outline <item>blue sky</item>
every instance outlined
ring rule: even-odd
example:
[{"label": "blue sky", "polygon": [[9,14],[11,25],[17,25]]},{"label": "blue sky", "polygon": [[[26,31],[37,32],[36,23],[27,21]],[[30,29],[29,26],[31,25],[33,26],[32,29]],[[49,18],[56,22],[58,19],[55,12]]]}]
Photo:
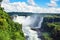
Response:
[{"label": "blue sky", "polygon": [[[7,0],[3,0],[2,4],[2,8],[3,6],[6,12],[13,12],[11,11],[18,12],[28,12],[41,13],[60,13],[60,0],[9,0],[11,1]],[[16,3],[13,3],[14,2]],[[48,9],[48,10],[47,11],[47,9]]]},{"label": "blue sky", "polygon": [[[42,7],[48,7],[47,4],[48,2],[49,4],[51,0],[34,0],[34,2],[38,5]],[[27,4],[27,0],[10,0],[10,2],[26,2]],[[58,6],[56,7],[60,7],[60,1],[57,1],[56,3]]]}]

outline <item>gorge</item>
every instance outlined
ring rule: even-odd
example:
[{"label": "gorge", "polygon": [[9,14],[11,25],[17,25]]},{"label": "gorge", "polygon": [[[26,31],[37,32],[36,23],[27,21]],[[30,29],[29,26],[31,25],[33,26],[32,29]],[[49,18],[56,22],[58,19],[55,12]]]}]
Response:
[{"label": "gorge", "polygon": [[[50,16],[45,16],[45,17],[42,15],[41,17],[40,15],[34,15],[34,14],[29,16],[18,16],[18,15],[15,15],[13,16],[13,21],[18,22],[18,23],[22,24],[22,29],[26,38],[26,40],[57,40],[57,39],[55,39],[55,38],[58,38],[58,40],[59,40],[60,36],[59,37],[56,37],[57,35],[55,36],[55,34],[52,34],[54,32],[55,33],[55,30],[58,31],[59,31],[57,28],[58,28],[59,26],[54,26],[59,24],[58,22],[60,22],[59,20],[60,20],[60,15],[59,14],[54,14],[54,15],[52,14]],[[60,34],[57,32],[56,33],[58,33],[58,35]],[[53,36],[55,36],[55,38]],[[53,15],[53,16],[52,15]],[[55,28],[55,29],[54,29]],[[60,29],[60,28],[59,28]],[[57,29],[57,30],[56,29]]]},{"label": "gorge", "polygon": [[[0,8],[0,40],[25,40],[26,39],[26,40],[60,40],[60,14],[44,14],[42,15],[42,14],[37,14],[36,13],[31,15],[31,13],[30,14],[28,13],[29,16],[26,15],[26,14],[23,14],[23,13],[21,14],[16,13],[16,14],[12,13],[11,15],[10,14],[8,15],[7,12],[4,11],[3,10],[2,8]],[[49,17],[48,15],[50,15]],[[44,16],[44,15],[46,15]],[[12,20],[14,20],[12,21]],[[18,14],[18,15],[17,15]],[[10,16],[9,16],[10,15]],[[20,16],[19,15],[20,15]],[[23,16],[22,16],[23,15]],[[14,22],[13,22],[14,21]]]},{"label": "gorge", "polygon": [[[22,24],[22,29],[26,38],[26,40],[42,40],[40,38],[38,38],[38,34],[39,34],[39,36],[41,36],[40,30],[37,30],[37,29],[40,29],[41,28],[41,25],[43,21],[43,17],[41,17],[37,15],[27,16],[26,18],[25,16],[18,16],[18,15],[13,16],[14,17],[13,20],[14,22],[17,22],[19,23]],[[32,29],[35,29],[35,30],[32,30]],[[36,31],[35,31],[36,30]]]}]

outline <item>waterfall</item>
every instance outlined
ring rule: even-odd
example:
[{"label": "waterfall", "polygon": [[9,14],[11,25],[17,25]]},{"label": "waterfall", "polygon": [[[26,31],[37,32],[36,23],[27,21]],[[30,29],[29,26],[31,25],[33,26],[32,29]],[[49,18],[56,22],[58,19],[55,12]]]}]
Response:
[{"label": "waterfall", "polygon": [[17,16],[14,16],[13,20],[14,22],[18,22],[18,23],[22,24],[22,29],[26,38],[26,40],[40,40],[42,39],[38,38],[38,31],[33,30],[31,29],[36,29],[41,28],[41,24],[43,21],[43,17],[37,16],[39,15],[35,15],[24,17],[26,16],[21,16],[15,15]]}]

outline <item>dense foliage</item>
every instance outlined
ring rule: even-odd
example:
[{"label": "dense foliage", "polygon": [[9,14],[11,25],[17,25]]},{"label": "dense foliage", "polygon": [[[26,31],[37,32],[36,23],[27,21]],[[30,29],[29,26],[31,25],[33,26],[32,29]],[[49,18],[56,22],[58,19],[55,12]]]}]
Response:
[{"label": "dense foliage", "polygon": [[0,40],[25,40],[25,39],[24,35],[22,31],[22,25],[14,22],[10,19],[10,17],[7,13],[3,11],[3,10],[0,6]]},{"label": "dense foliage", "polygon": [[45,17],[42,25],[42,31],[44,39],[45,40],[60,40],[60,15],[54,15],[56,16],[49,17]]},{"label": "dense foliage", "polygon": [[1,0],[0,0],[1,3],[3,1]]}]

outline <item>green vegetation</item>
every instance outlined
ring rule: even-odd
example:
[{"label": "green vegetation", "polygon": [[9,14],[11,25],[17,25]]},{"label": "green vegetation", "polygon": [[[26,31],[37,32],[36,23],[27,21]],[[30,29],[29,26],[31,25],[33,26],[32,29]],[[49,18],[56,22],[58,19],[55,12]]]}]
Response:
[{"label": "green vegetation", "polygon": [[45,39],[46,40],[52,40],[52,39],[48,33],[44,32],[43,31],[43,35]]},{"label": "green vegetation", "polygon": [[42,26],[43,28],[42,27],[43,31],[42,33],[45,40],[60,40],[60,15],[57,14],[57,15],[50,17],[46,17],[45,16],[44,21]]},{"label": "green vegetation", "polygon": [[4,0],[0,0],[0,5],[1,7],[1,2]]},{"label": "green vegetation", "polygon": [[55,30],[60,30],[60,22],[56,22],[54,23],[47,23],[48,27],[54,27]]},{"label": "green vegetation", "polygon": [[25,39],[24,35],[22,31],[22,25],[14,22],[10,19],[10,17],[7,13],[3,11],[3,10],[0,6],[0,40],[25,40]]},{"label": "green vegetation", "polygon": [[3,1],[1,0],[0,0],[1,3]]}]

